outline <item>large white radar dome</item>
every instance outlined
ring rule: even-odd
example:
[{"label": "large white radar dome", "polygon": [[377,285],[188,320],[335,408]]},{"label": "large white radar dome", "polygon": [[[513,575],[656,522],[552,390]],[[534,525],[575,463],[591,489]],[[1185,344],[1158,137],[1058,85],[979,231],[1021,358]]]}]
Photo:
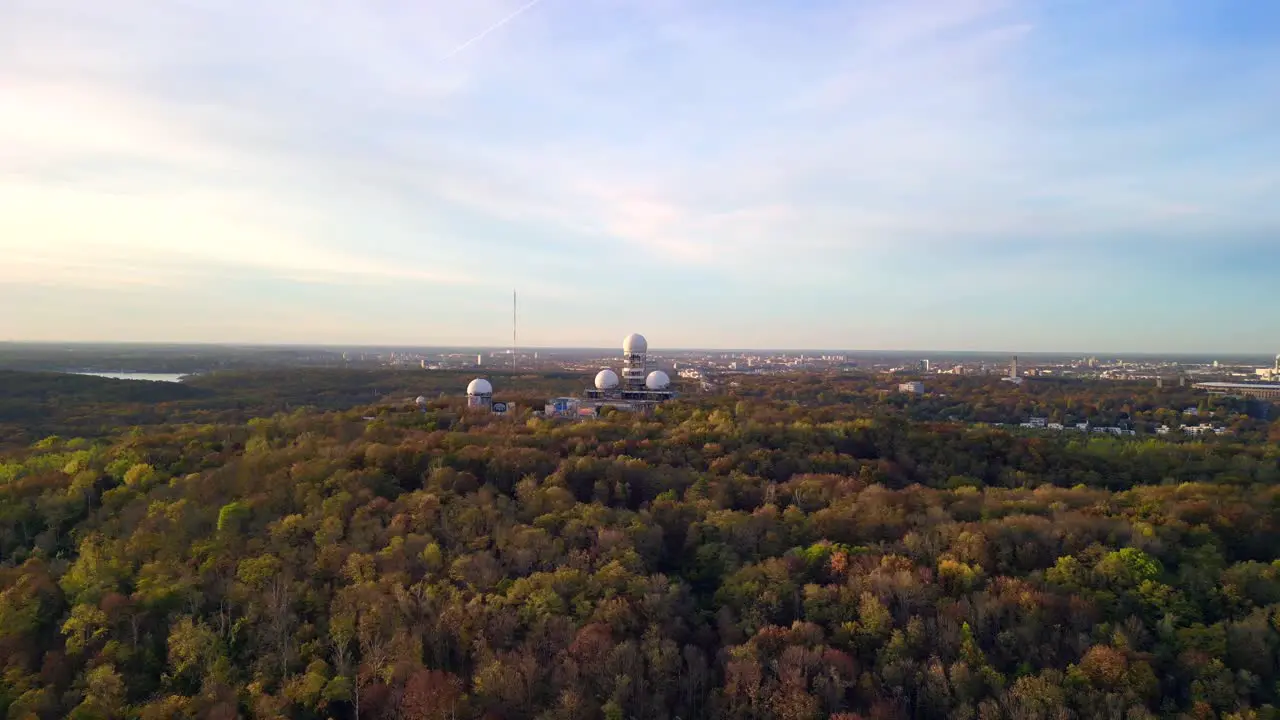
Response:
[{"label": "large white radar dome", "polygon": [[647,352],[647,341],[644,336],[636,333],[632,333],[625,338],[623,342],[623,352],[627,354],[637,354]]},{"label": "large white radar dome", "polygon": [[655,370],[648,375],[645,381],[646,388],[650,390],[666,390],[670,385],[670,377],[663,371],[659,370]]},{"label": "large white radar dome", "polygon": [[469,383],[467,387],[467,394],[473,396],[491,395],[493,391],[493,387],[488,380],[481,378],[476,378]]},{"label": "large white radar dome", "polygon": [[594,383],[597,390],[609,390],[617,388],[620,383],[619,376],[611,369],[606,368],[600,370],[595,377]]}]

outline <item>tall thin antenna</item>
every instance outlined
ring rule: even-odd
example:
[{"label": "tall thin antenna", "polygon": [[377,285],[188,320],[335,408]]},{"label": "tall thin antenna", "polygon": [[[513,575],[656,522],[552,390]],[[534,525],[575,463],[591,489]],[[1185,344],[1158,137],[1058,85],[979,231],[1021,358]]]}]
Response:
[{"label": "tall thin antenna", "polygon": [[513,333],[512,342],[511,361],[513,372],[516,370],[516,352],[518,344],[517,341],[518,318],[517,309],[517,294],[515,289],[513,289]]}]

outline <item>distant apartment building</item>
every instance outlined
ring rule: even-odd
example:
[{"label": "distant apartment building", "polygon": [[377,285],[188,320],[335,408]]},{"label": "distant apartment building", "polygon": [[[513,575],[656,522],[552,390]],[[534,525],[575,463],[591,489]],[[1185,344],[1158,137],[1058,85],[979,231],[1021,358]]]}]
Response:
[{"label": "distant apartment building", "polygon": [[1183,432],[1189,434],[1189,436],[1204,436],[1204,434],[1217,434],[1218,437],[1222,434],[1226,434],[1226,428],[1216,428],[1212,425],[1207,423],[1202,423],[1197,425],[1183,425]]},{"label": "distant apartment building", "polygon": [[923,394],[925,390],[923,382],[918,381],[913,381],[909,382],[905,382],[898,385],[898,391],[902,393],[911,394]]},{"label": "distant apartment building", "polygon": [[1108,434],[1116,436],[1132,436],[1136,435],[1136,431],[1113,426],[1102,426],[1100,427],[1093,427],[1092,430],[1095,433],[1104,434]]},{"label": "distant apartment building", "polygon": [[1280,355],[1276,355],[1274,366],[1270,368],[1259,368],[1255,371],[1257,376],[1264,381],[1280,381]]}]

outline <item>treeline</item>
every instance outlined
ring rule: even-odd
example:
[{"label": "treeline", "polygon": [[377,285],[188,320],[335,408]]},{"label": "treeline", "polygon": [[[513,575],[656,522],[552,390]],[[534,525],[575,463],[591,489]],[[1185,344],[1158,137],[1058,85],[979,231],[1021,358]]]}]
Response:
[{"label": "treeline", "polygon": [[[1232,442],[1263,443],[1280,441],[1280,420],[1270,404],[1227,398],[1212,398],[1184,387],[1158,389],[1148,383],[1046,379],[1031,380],[1019,387],[990,378],[933,375],[926,379],[929,394],[919,397],[896,393],[897,380],[879,374],[798,374],[777,376],[731,376],[711,395],[677,383],[677,389],[706,406],[732,410],[738,401],[803,413],[810,422],[826,422],[852,417],[888,415],[919,422],[1015,424],[1034,416],[1070,425],[1080,422],[1128,427],[1143,435],[1153,435],[1157,427],[1208,422],[1230,430]],[[298,410],[344,410],[381,402],[401,402],[423,395],[432,400],[460,397],[473,372],[380,369],[298,368],[246,371],[227,370],[194,376],[181,383],[153,383],[51,373],[0,371],[0,449],[24,447],[49,435],[93,438],[108,437],[130,427],[178,423],[243,423],[249,419]],[[518,373],[489,369],[483,373],[494,381],[498,397],[526,409],[541,408],[549,397],[579,393],[592,379],[569,372]],[[1165,440],[1180,441],[1186,437],[1176,432]],[[1198,416],[1183,415],[1187,408],[1196,408]]]},{"label": "treeline", "polygon": [[[1251,442],[1280,441],[1280,427],[1273,403],[1241,398],[1213,397],[1189,387],[1156,387],[1151,382],[1048,378],[1028,378],[1020,385],[1002,382],[997,378],[939,375],[921,377],[850,373],[821,375],[735,376],[728,395],[817,408],[823,417],[837,417],[832,412],[892,412],[910,420],[997,424],[1018,424],[1035,417],[1070,426],[1083,422],[1098,426],[1116,426],[1153,436],[1161,424],[1176,430],[1180,425],[1208,423],[1229,429],[1236,439]],[[926,395],[911,395],[897,392],[898,383],[913,378],[925,383]]]},{"label": "treeline", "polygon": [[[71,374],[0,370],[0,449],[23,447],[50,435],[96,438],[108,437],[132,426],[150,426],[168,423],[242,423],[251,419],[299,409],[344,410],[377,402],[426,396],[434,400],[442,396],[460,397],[473,374],[459,371],[385,370],[298,367],[285,369],[244,371],[228,370],[193,376],[180,383],[123,380]],[[543,373],[513,376],[500,375],[493,377],[503,398],[540,406],[548,396],[579,390],[583,381],[567,373]]]},{"label": "treeline", "polygon": [[159,426],[107,440],[49,438],[8,455],[0,467],[0,709],[12,718],[844,718],[1274,717],[1280,698],[1280,446],[1224,441],[1179,444],[1096,438],[1052,439],[949,423],[920,424],[896,416],[831,418],[781,401],[721,398],[710,406],[676,402],[647,417],[618,414],[585,423],[469,415],[454,401],[435,401],[425,413],[406,407],[329,412],[299,411],[241,423]]}]

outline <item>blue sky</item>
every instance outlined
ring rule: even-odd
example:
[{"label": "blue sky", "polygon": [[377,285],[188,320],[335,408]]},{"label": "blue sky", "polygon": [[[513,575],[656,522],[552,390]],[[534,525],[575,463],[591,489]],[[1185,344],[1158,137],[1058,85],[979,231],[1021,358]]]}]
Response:
[{"label": "blue sky", "polygon": [[0,339],[378,343],[503,345],[510,336],[510,290],[520,288],[522,345],[613,346],[627,331],[644,331],[654,347],[1276,352],[1280,338],[1280,3],[1201,0],[893,0],[767,2],[735,0],[303,1],[6,0],[0,17]]}]

